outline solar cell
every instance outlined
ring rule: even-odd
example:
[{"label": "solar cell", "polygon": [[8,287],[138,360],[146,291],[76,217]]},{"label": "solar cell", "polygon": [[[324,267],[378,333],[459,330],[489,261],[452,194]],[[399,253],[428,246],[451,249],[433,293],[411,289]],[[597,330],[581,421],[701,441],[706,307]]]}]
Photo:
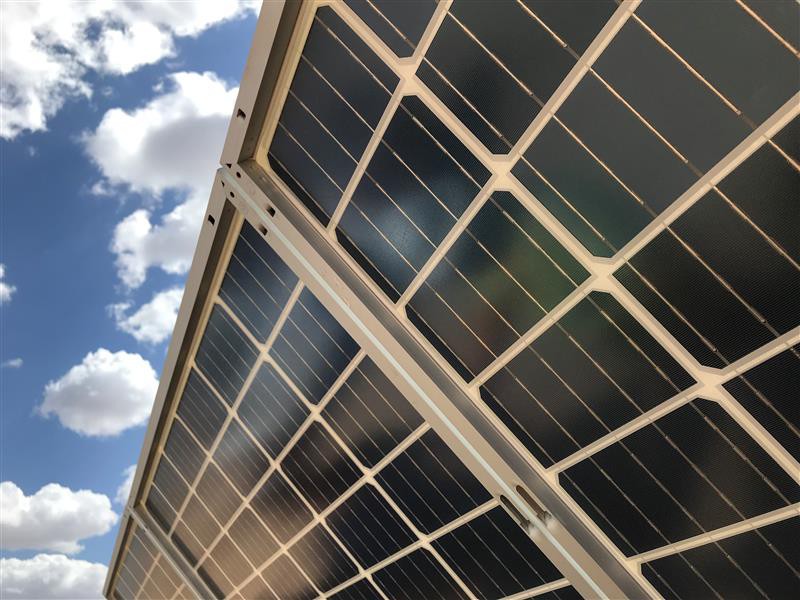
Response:
[{"label": "solar cell", "polygon": [[[311,118],[303,104],[321,88],[325,94],[335,93],[339,100],[334,102],[336,114],[345,113],[348,121],[355,119],[363,123],[341,137],[345,138],[360,134],[360,141],[354,140],[347,145],[356,150],[355,156],[361,155],[370,136],[366,132],[375,128],[398,81],[397,77],[375,54],[328,6],[317,11],[300,60],[308,67],[292,87],[290,96],[296,101],[296,112],[283,113],[269,151],[270,164],[279,169],[284,180],[323,224],[327,224],[335,210],[348,179],[357,165],[331,135],[328,119]],[[325,169],[322,161],[329,167],[332,160],[339,160],[338,178],[333,177]],[[302,135],[302,130],[314,132],[307,138]]]},{"label": "solar cell", "polygon": [[222,572],[227,575],[232,585],[236,586],[242,583],[250,574],[252,569],[243,555],[229,537],[224,536],[216,545],[212,551],[211,556],[217,564]]},{"label": "solar cell", "polygon": [[578,54],[583,54],[606,23],[612,16],[617,7],[616,3],[611,0],[600,0],[590,3],[586,3],[581,0],[523,0],[523,4],[533,13],[535,19],[541,22]]},{"label": "solar cell", "polygon": [[371,567],[415,542],[417,538],[409,527],[376,489],[370,485],[364,485],[333,511],[326,519],[328,526],[360,564],[366,567]]},{"label": "solar cell", "polygon": [[[569,197],[573,205],[618,248],[639,232],[635,224],[643,220],[649,221],[664,210],[695,182],[697,176],[678,155],[660,138],[658,134],[616,95],[616,91],[594,71],[581,80],[559,109],[556,115],[566,130],[577,137],[595,157],[610,169],[631,192],[617,205],[603,203],[592,212],[592,204],[585,201],[585,194],[576,194]],[[623,222],[615,226],[614,217]]]},{"label": "solar cell", "polygon": [[[219,431],[227,415],[225,408],[217,397],[212,389],[196,371],[192,371],[187,381],[181,401],[178,407],[178,415],[191,431],[195,439],[199,441],[206,450],[210,448]],[[176,444],[180,443],[176,439]]]},{"label": "solar cell", "polygon": [[282,308],[288,300],[297,281],[297,277],[285,264],[270,247],[261,241],[259,233],[249,224],[244,224],[239,238],[231,256],[219,294],[226,304],[260,341],[265,341],[274,326]]},{"label": "solar cell", "polygon": [[577,238],[592,251],[601,242],[608,248],[594,252],[602,256],[610,256],[638,233],[651,220],[648,211],[626,186],[596,160],[589,151],[558,122],[552,119],[536,138],[515,168],[514,173],[528,190],[535,194],[545,180],[552,187],[555,193],[546,193],[542,201]]},{"label": "solar cell", "polygon": [[783,154],[796,162],[800,161],[800,117],[795,117],[790,123],[772,137],[772,141]]},{"label": "solar cell", "polygon": [[[734,209],[742,212],[772,243],[783,251],[795,264],[800,258],[800,242],[798,238],[800,227],[797,222],[798,208],[793,201],[797,187],[800,183],[796,166],[792,164],[771,145],[767,144],[760,148],[717,184],[717,188]],[[800,121],[796,118],[773,137],[773,141],[795,161],[800,160],[797,144],[800,139]]]},{"label": "solar cell", "polygon": [[639,20],[630,18],[595,63],[595,69],[630,105],[658,131],[685,157],[700,170],[708,170],[748,134],[750,128],[733,110],[686,67],[682,60],[656,39]]},{"label": "solar cell", "polygon": [[323,417],[364,466],[374,467],[393,449],[422,425],[424,421],[403,396],[369,358],[365,358],[354,370],[323,410]]},{"label": "solar cell", "polygon": [[358,573],[356,566],[347,557],[337,543],[322,525],[317,525],[296,542],[289,551],[295,561],[311,579],[317,589],[327,591],[350,579]]},{"label": "solar cell", "polygon": [[[671,6],[667,3],[645,0],[635,13],[666,43],[684,58],[730,101],[754,122],[760,122],[767,118],[797,91],[797,57],[737,4],[732,2],[719,4],[684,2]],[[728,40],[747,40],[747,44],[730,44]],[[770,65],[769,69],[762,68],[765,63]]]},{"label": "solar cell", "polygon": [[306,396],[311,402],[318,403],[356,354],[358,347],[346,331],[337,323],[308,290],[303,290],[282,328],[270,351],[271,355],[292,381]]},{"label": "solar cell", "polygon": [[567,586],[551,591],[542,593],[525,599],[528,600],[535,598],[538,600],[578,600],[583,597],[571,586]]},{"label": "solar cell", "polygon": [[379,473],[376,478],[378,482],[412,521],[416,527],[425,533],[430,533],[474,509],[490,499],[490,495],[475,477],[452,452],[435,432],[428,431],[383,469]]},{"label": "solar cell", "polygon": [[286,542],[292,538],[311,521],[312,515],[309,509],[299,496],[288,484],[286,480],[279,472],[274,472],[252,499],[252,505],[254,510],[275,535],[280,542]]},{"label": "solar cell", "polygon": [[242,495],[247,495],[259,480],[268,467],[268,460],[248,435],[243,427],[235,421],[231,421],[226,431],[221,438],[213,459],[224,472],[228,473],[231,480]]},{"label": "solar cell", "polygon": [[235,512],[241,500],[235,489],[226,479],[219,467],[211,462],[206,469],[197,486],[197,495],[209,509],[220,524],[225,524]]},{"label": "solar cell", "polygon": [[154,485],[157,486],[169,504],[174,507],[180,507],[188,492],[188,488],[167,458],[162,458],[154,478]]},{"label": "solar cell", "polygon": [[243,385],[248,373],[257,357],[256,348],[221,306],[217,305],[213,308],[205,333],[198,349],[195,361],[198,368],[221,395],[228,404],[232,405]]},{"label": "solar cell", "polygon": [[421,331],[438,350],[446,348],[448,361],[467,381],[479,373],[579,285],[589,274],[508,192],[496,192],[471,222],[409,302],[407,310],[425,325]]},{"label": "solar cell", "polygon": [[257,577],[248,584],[242,589],[242,594],[244,594],[244,598],[251,598],[254,600],[274,600],[277,598],[261,577]]},{"label": "solar cell", "polygon": [[313,423],[285,457],[283,469],[287,476],[301,491],[316,511],[321,512],[339,497],[358,480],[361,473],[357,467],[321,424]]},{"label": "solar cell", "polygon": [[176,518],[176,512],[170,505],[166,499],[157,487],[152,486],[145,504],[149,512],[163,529],[169,530]]},{"label": "solar cell", "polygon": [[165,454],[179,471],[186,482],[193,482],[205,459],[205,454],[202,449],[180,420],[176,419],[168,436],[165,446]]},{"label": "solar cell", "polygon": [[230,594],[233,589],[233,585],[224,574],[213,559],[207,558],[198,568],[198,573],[209,588],[216,599],[221,600]]},{"label": "solar cell", "polygon": [[[179,522],[172,533],[171,538],[178,549],[191,566],[195,566],[204,552],[202,544],[194,535],[183,522]],[[188,515],[189,506],[187,506],[186,511]]]},{"label": "solar cell", "polygon": [[[519,3],[500,3],[496,5],[457,0],[451,6],[426,55],[418,75],[484,144],[493,153],[506,153],[519,139],[527,127],[575,63],[575,58]],[[473,85],[476,78],[483,83],[479,86]]]},{"label": "solar cell", "polygon": [[252,566],[257,568],[278,550],[279,544],[250,509],[245,508],[231,525],[229,530],[231,538],[246,556]]},{"label": "solar cell", "polygon": [[218,523],[200,500],[196,496],[192,496],[182,512],[182,519],[200,544],[200,554],[193,554],[195,559],[199,559],[203,553],[203,549],[209,547],[218,534],[220,530]]},{"label": "solar cell", "polygon": [[308,414],[309,410],[299,397],[279,375],[271,364],[264,363],[260,368],[237,410],[237,414],[243,423],[269,455],[274,459],[280,453],[301,426]]},{"label": "solar cell", "polygon": [[409,97],[403,99],[383,137],[366,167],[365,175],[354,192],[337,228],[340,240],[347,241],[349,251],[390,298],[397,300],[478,193],[489,177],[489,172],[418,98]]},{"label": "solar cell", "polygon": [[287,555],[282,555],[265,569],[263,573],[264,578],[275,592],[279,598],[288,598],[292,600],[309,600],[317,595],[315,588],[301,572],[292,560]]}]

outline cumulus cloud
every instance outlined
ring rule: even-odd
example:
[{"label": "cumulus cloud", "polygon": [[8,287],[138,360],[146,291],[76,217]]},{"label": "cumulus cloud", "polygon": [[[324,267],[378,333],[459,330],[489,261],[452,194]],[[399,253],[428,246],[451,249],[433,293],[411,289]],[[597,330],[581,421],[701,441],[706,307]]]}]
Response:
[{"label": "cumulus cloud", "polygon": [[259,3],[234,0],[215,0],[211,2],[114,2],[96,0],[76,3],[47,1],[43,2],[3,2],[0,24],[0,53],[4,56],[2,81],[0,85],[0,137],[12,139],[22,132],[44,130],[48,121],[70,97],[91,97],[92,91],[86,76],[91,71],[101,74],[128,74],[143,66],[174,55],[174,42],[177,37],[195,36],[210,27],[256,9]]},{"label": "cumulus cloud", "polygon": [[111,247],[115,255],[118,275],[124,284],[131,289],[139,287],[145,281],[148,268],[157,267],[170,274],[182,274],[188,271],[201,226],[204,212],[208,200],[207,193],[191,193],[187,199],[161,218],[156,220],[148,209],[137,210],[117,224],[114,230]]},{"label": "cumulus cloud", "polygon": [[131,304],[126,302],[111,305],[108,310],[114,318],[119,329],[132,335],[137,341],[154,344],[160,343],[169,337],[173,329],[179,308],[183,292],[181,288],[172,288],[155,294],[150,302],[143,305],[130,315]]},{"label": "cumulus cloud", "polygon": [[78,433],[89,436],[110,436],[118,434],[128,428],[143,424],[149,416],[158,384],[157,376],[150,363],[138,354],[121,351],[113,353],[106,349],[101,348],[86,355],[81,363],[74,366],[61,378],[46,385],[42,404],[37,407],[38,412],[45,417],[55,415],[64,426]]},{"label": "cumulus cloud", "polygon": [[130,495],[136,470],[136,465],[134,464],[126,468],[123,472],[124,480],[116,490],[115,499],[116,502],[121,505],[125,505]]},{"label": "cumulus cloud", "polygon": [[4,361],[0,364],[0,368],[8,368],[17,369],[23,367],[23,359],[18,357],[17,358],[9,359]]},{"label": "cumulus cloud", "polygon": [[86,147],[91,157],[111,183],[129,185],[133,190],[159,193],[168,188],[194,189],[205,184],[197,180],[207,180],[215,168],[237,92],[236,88],[230,88],[213,73],[179,72],[169,76],[164,90],[143,106],[130,111],[114,108],[106,112],[96,130],[87,136]]},{"label": "cumulus cloud", "polygon": [[10,301],[11,297],[17,289],[15,286],[8,284],[5,280],[5,265],[0,263],[0,304],[6,303]]},{"label": "cumulus cloud", "polygon": [[28,559],[0,558],[0,599],[27,599],[48,600],[53,599],[76,600],[99,600],[102,596],[102,588],[106,575],[107,569],[106,565],[80,560],[72,559],[60,554],[40,554]]},{"label": "cumulus cloud", "polygon": [[148,268],[157,267],[168,273],[181,274],[188,270],[201,224],[213,177],[238,89],[229,87],[213,73],[180,72],[170,76],[164,89],[144,106],[128,111],[117,108],[107,111],[95,131],[88,133],[84,139],[87,152],[103,174],[104,179],[92,188],[106,195],[114,187],[159,197],[166,191],[174,191],[180,199],[177,206],[158,218],[149,208],[136,210],[118,223],[114,231],[111,248],[115,254],[119,277],[128,288],[135,288],[144,283]]},{"label": "cumulus cloud", "polygon": [[5,481],[0,484],[0,533],[1,546],[3,550],[47,550],[72,554],[82,550],[79,540],[107,533],[117,521],[117,515],[111,508],[111,502],[107,496],[86,490],[75,491],[54,483],[46,485],[29,497],[13,482]]}]

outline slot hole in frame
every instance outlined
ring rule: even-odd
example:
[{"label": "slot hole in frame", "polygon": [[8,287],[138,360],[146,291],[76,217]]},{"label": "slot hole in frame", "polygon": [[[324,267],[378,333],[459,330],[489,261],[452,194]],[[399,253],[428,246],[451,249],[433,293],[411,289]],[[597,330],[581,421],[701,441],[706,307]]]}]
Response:
[{"label": "slot hole in frame", "polygon": [[530,523],[514,505],[505,495],[500,495],[499,498],[501,503],[523,529],[528,529]]},{"label": "slot hole in frame", "polygon": [[525,488],[520,485],[516,485],[515,490],[530,507],[541,521],[545,521],[551,517],[550,513],[544,509],[541,505]]}]

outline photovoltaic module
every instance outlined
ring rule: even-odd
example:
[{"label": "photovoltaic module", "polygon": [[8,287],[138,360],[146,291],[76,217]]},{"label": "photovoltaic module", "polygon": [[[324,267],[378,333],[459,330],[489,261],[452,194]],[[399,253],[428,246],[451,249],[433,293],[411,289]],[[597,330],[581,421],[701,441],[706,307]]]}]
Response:
[{"label": "photovoltaic module", "polygon": [[571,600],[579,598],[794,598],[800,588],[800,134],[800,5],[793,1],[445,0],[269,1],[263,6],[104,592],[110,599],[353,600]]}]

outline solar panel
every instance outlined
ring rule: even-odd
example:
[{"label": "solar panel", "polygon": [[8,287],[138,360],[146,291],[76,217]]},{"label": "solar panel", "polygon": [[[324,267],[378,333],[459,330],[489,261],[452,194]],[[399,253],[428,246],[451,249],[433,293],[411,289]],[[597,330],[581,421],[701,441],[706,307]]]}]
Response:
[{"label": "solar panel", "polygon": [[[250,57],[168,359],[130,511],[150,528],[156,552],[166,552],[200,596],[230,599],[562,599],[585,597],[789,597],[800,585],[800,561],[793,543],[800,520],[800,271],[798,29],[800,10],[795,3],[584,2],[531,0],[509,2],[348,0],[265,5]],[[129,534],[114,557],[108,597],[166,594],[165,582],[129,567]]]}]

